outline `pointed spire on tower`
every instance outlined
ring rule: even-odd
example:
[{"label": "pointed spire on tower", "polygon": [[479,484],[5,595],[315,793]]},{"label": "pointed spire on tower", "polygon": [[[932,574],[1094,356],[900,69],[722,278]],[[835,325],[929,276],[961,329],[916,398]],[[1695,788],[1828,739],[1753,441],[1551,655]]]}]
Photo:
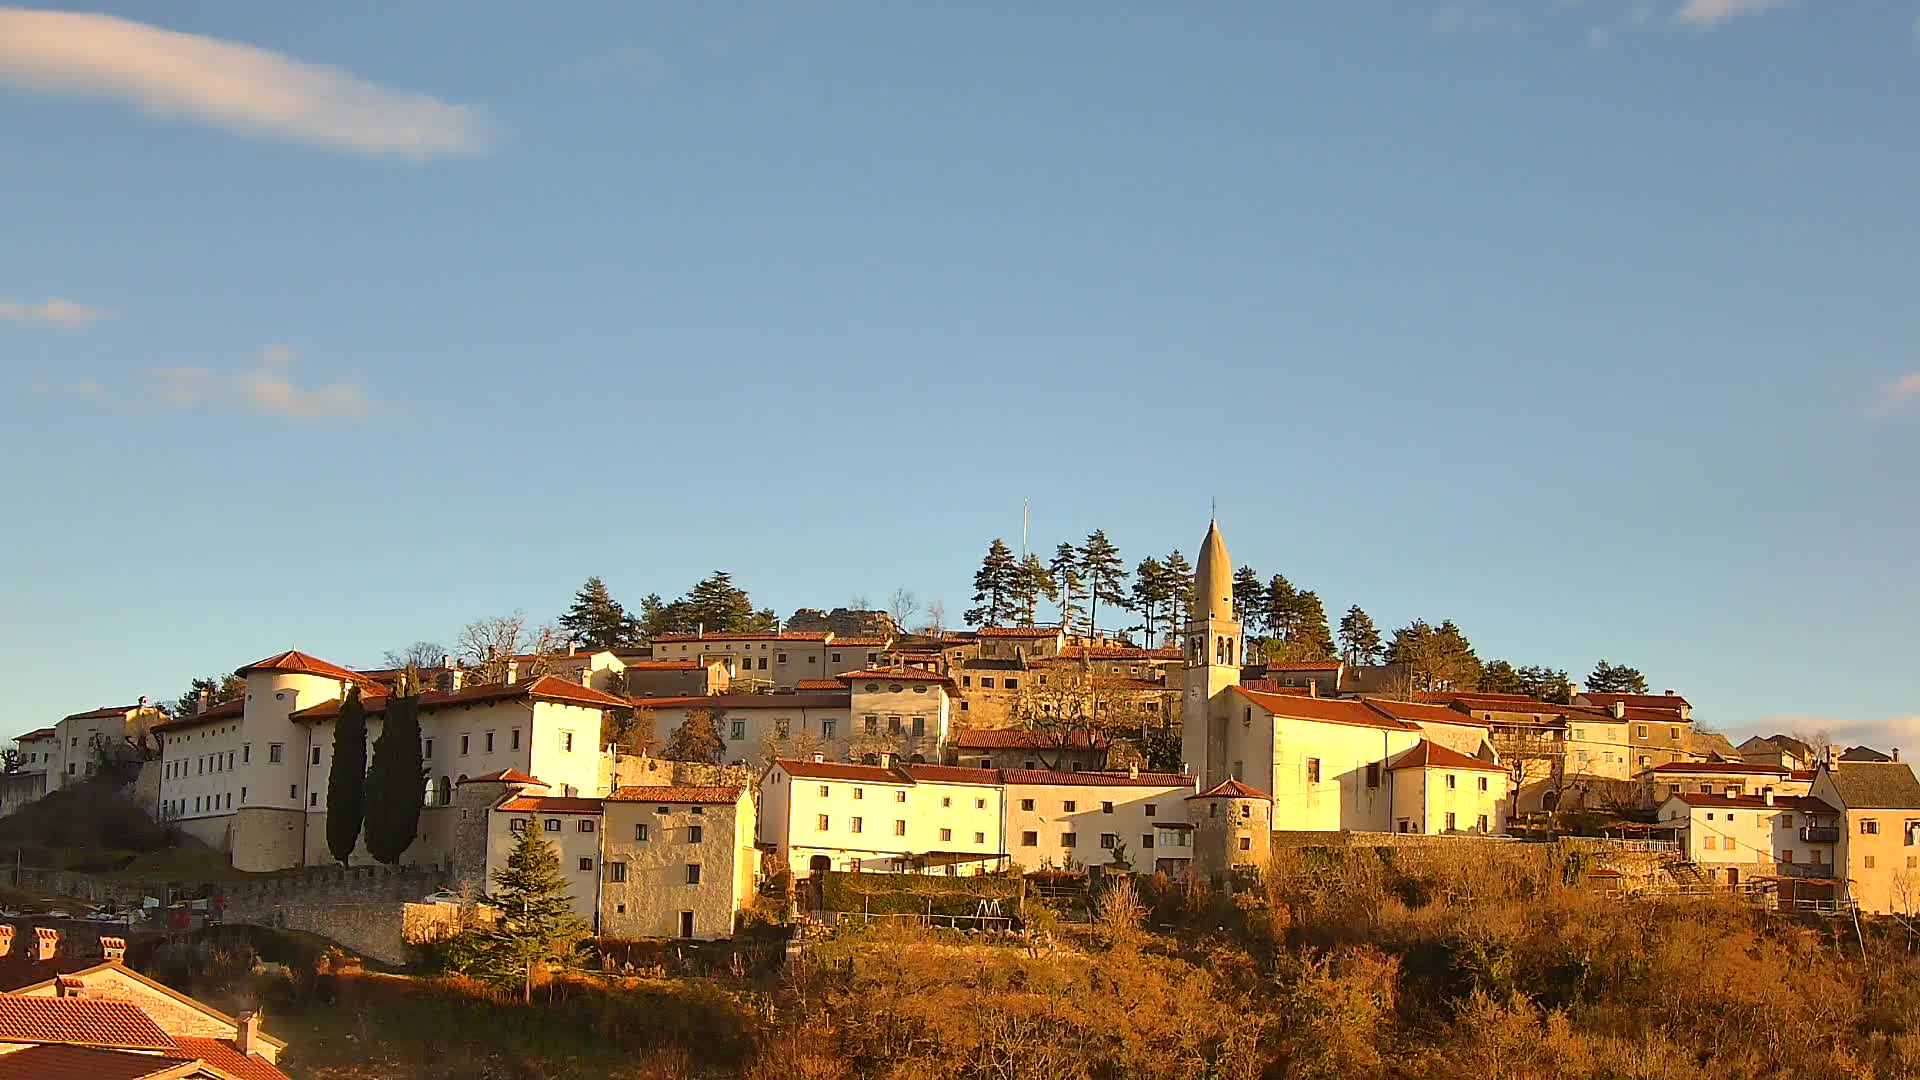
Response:
[{"label": "pointed spire on tower", "polygon": [[1232,621],[1232,563],[1216,521],[1210,521],[1208,532],[1202,542],[1196,564],[1191,606],[1191,618],[1197,622],[1213,619],[1225,622]]}]

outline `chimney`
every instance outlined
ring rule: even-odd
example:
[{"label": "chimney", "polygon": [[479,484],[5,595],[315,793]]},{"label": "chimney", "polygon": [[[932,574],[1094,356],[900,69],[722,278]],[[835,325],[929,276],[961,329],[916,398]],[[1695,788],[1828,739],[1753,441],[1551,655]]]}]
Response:
[{"label": "chimney", "polygon": [[1727,786],[1723,791],[1724,798],[1731,800],[1737,797],[1736,789],[1731,786]]},{"label": "chimney", "polygon": [[1139,779],[1140,772],[1138,763],[1134,762],[1129,765],[1129,779],[1135,780]]},{"label": "chimney", "polygon": [[0,958],[10,956],[16,929],[10,924],[0,923]]},{"label": "chimney", "polygon": [[1774,805],[1774,790],[1770,787],[1764,788],[1762,794],[1764,805],[1770,807]]},{"label": "chimney", "polygon": [[1611,710],[1612,716],[1616,719],[1624,719],[1626,706],[1624,700],[1617,700],[1611,704]]},{"label": "chimney", "polygon": [[238,1017],[237,1028],[233,1041],[235,1047],[243,1056],[253,1053],[254,1045],[260,1034],[260,1022],[258,1010],[244,1013]]},{"label": "chimney", "polygon": [[202,688],[197,695],[195,709],[196,714],[205,712],[209,708],[211,694],[208,689]]},{"label": "chimney", "polygon": [[450,654],[443,653],[440,666],[444,670],[452,670],[453,666],[453,660]]},{"label": "chimney", "polygon": [[1893,762],[1900,762],[1900,752],[1898,747],[1893,747],[1891,751],[1891,758]]},{"label": "chimney", "polygon": [[1670,697],[1676,696],[1676,690],[1672,688],[1666,688],[1663,695]]},{"label": "chimney", "polygon": [[891,768],[893,763],[893,754],[890,752],[884,752],[880,754],[880,766],[883,768]]},{"label": "chimney", "polygon": [[819,751],[812,754],[812,759],[813,763],[825,763],[825,755]]},{"label": "chimney", "polygon": [[124,962],[126,947],[126,942],[123,937],[103,936],[99,939],[104,961],[117,963]]},{"label": "chimney", "polygon": [[504,681],[508,684],[515,684],[518,680],[518,661],[509,659],[506,664]]},{"label": "chimney", "polygon": [[577,654],[578,642],[574,640],[569,640],[567,646],[567,655],[571,657]]},{"label": "chimney", "polygon": [[57,953],[60,933],[58,929],[43,927],[34,927],[36,942],[36,961],[45,962],[53,960]]},{"label": "chimney", "polygon": [[86,997],[86,985],[83,979],[75,975],[67,974],[56,975],[56,998],[79,998]]},{"label": "chimney", "polygon": [[149,708],[149,700],[148,696],[143,694],[138,698],[136,709],[143,712]]},{"label": "chimney", "polygon": [[696,631],[696,639],[704,639],[704,621],[702,621],[697,624]]}]

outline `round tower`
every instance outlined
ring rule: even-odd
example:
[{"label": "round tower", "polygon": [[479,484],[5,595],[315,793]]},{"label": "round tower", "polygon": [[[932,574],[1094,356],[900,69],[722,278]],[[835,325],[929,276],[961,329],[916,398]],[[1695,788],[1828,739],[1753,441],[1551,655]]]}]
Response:
[{"label": "round tower", "polygon": [[1186,798],[1187,819],[1193,827],[1193,871],[1218,888],[1232,891],[1235,870],[1243,868],[1258,870],[1267,865],[1272,847],[1272,797],[1239,781],[1231,778],[1207,790]]}]

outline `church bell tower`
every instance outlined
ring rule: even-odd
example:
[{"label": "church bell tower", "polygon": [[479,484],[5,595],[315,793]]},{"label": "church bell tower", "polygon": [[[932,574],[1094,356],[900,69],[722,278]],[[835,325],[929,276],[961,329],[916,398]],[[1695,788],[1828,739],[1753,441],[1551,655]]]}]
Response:
[{"label": "church bell tower", "polygon": [[1243,644],[1242,627],[1233,613],[1232,564],[1217,524],[1213,520],[1202,543],[1195,571],[1192,595],[1185,628],[1184,695],[1182,703],[1183,757],[1204,792],[1228,778],[1226,723],[1231,704],[1222,698],[1227,688],[1239,684]]}]

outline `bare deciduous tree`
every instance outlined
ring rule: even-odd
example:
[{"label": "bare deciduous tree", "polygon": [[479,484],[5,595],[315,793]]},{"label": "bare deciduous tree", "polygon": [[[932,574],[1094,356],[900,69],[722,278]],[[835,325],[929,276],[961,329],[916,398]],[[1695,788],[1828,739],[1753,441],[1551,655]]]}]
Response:
[{"label": "bare deciduous tree", "polygon": [[472,682],[495,683],[506,681],[510,666],[517,664],[517,678],[526,679],[545,674],[550,670],[552,658],[564,654],[569,638],[556,626],[550,623],[529,631],[525,612],[516,611],[511,614],[480,619],[464,628],[458,641],[457,655],[470,672]]},{"label": "bare deciduous tree", "polygon": [[921,608],[914,592],[903,587],[895,589],[889,597],[887,609],[897,631],[905,633],[908,629],[910,622]]},{"label": "bare deciduous tree", "polygon": [[448,656],[447,650],[439,643],[421,640],[412,643],[399,650],[389,650],[383,655],[382,666],[391,669],[403,669],[410,666],[426,669],[439,667]]}]

